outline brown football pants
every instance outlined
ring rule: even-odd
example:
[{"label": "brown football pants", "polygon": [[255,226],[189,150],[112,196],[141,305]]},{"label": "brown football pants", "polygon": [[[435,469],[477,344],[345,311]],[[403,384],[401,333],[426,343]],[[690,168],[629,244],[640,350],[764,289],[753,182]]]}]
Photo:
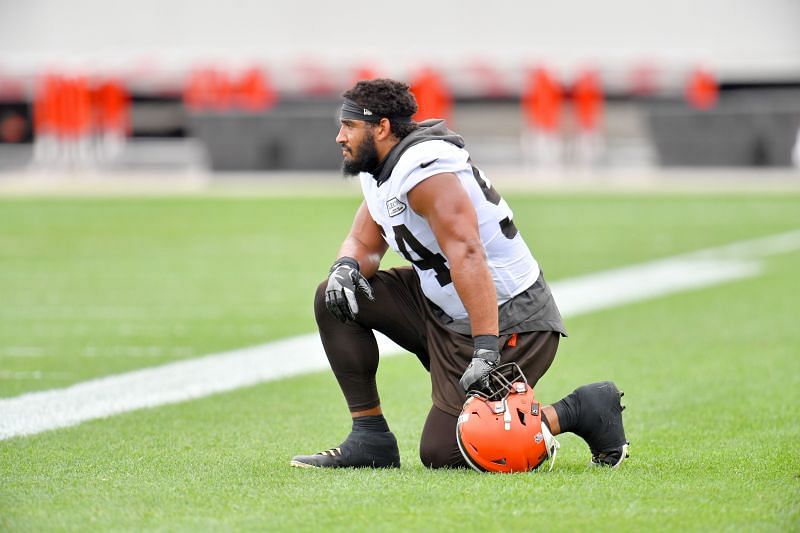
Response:
[{"label": "brown football pants", "polygon": [[[458,381],[472,358],[473,342],[470,336],[456,333],[445,327],[434,314],[422,291],[416,274],[411,267],[401,267],[379,272],[369,280],[374,292],[374,303],[358,294],[359,313],[355,322],[340,323],[325,307],[326,280],[317,289],[314,308],[321,339],[330,364],[352,413],[381,405],[375,379],[380,356],[373,330],[379,331],[416,356],[431,375],[433,405],[423,428],[420,446],[420,456],[423,463],[432,468],[466,466],[456,443],[456,422],[466,396]],[[518,363],[532,387],[544,375],[555,357],[560,337],[559,332],[544,331],[518,333],[512,346],[507,343],[512,335],[501,335],[501,361]]]}]

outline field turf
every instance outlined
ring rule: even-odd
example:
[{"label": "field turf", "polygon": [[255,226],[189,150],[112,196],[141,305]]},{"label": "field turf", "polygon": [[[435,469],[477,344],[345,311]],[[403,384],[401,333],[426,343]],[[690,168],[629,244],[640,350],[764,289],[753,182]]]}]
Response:
[{"label": "field turf", "polygon": [[[401,447],[404,468],[396,471],[310,471],[288,468],[289,457],[337,445],[349,429],[347,411],[333,377],[327,371],[265,384],[186,403],[134,412],[65,429],[0,442],[0,531],[116,530],[269,530],[338,531],[521,530],[800,530],[800,281],[800,251],[766,258],[762,276],[571,318],[556,362],[537,388],[537,397],[552,402],[589,380],[614,379],[624,391],[631,458],[620,471],[590,469],[588,449],[579,438],[566,434],[553,472],[506,476],[460,471],[426,471],[417,460],[417,443],[430,400],[430,386],[424,371],[409,354],[383,360],[378,374],[384,409]],[[314,288],[325,274],[359,201],[356,197],[195,197],[149,198],[1,198],[0,211],[0,397],[65,386],[92,378],[314,331],[311,301]],[[800,228],[800,194],[762,194],[558,194],[509,196],[518,226],[552,280]]]}]

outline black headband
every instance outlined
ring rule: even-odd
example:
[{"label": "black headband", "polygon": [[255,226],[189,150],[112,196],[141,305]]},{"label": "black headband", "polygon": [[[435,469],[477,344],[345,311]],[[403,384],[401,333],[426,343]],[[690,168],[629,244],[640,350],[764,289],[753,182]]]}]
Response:
[{"label": "black headband", "polygon": [[351,100],[345,99],[342,105],[340,113],[340,119],[348,119],[359,120],[374,123],[380,122],[381,118],[387,118],[392,122],[405,123],[409,123],[412,121],[410,116],[388,116],[384,117],[375,113]]}]

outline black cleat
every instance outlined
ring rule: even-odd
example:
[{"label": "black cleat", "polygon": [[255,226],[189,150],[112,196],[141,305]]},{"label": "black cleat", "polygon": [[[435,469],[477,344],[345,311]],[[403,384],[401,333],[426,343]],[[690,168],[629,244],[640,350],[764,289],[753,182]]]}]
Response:
[{"label": "black cleat", "polygon": [[[625,444],[619,447],[608,451],[600,452],[593,452],[591,464],[595,466],[604,466],[612,468],[618,468],[625,459],[629,457],[628,448],[630,443],[626,441]],[[620,404],[620,427],[622,427],[621,412],[625,410],[626,406]],[[621,403],[621,399],[624,395],[624,391],[619,391],[619,398]]]},{"label": "black cleat", "polygon": [[625,435],[622,417],[622,412],[625,408],[620,401],[624,393],[618,390],[614,383],[607,381],[587,386],[587,392],[581,403],[581,415],[591,422],[591,431],[583,437],[589,445],[592,455],[591,465],[605,467],[618,468],[629,455],[628,451],[629,445]]},{"label": "black cleat", "polygon": [[591,463],[594,466],[603,467],[618,468],[629,455],[628,450],[629,443],[627,442],[623,446],[606,452],[593,452]]},{"label": "black cleat", "polygon": [[378,468],[400,468],[400,458],[396,440],[392,432],[361,432],[352,432],[344,442],[338,447],[311,455],[299,455],[292,458],[290,465],[294,467],[307,468],[351,468],[355,467]]}]

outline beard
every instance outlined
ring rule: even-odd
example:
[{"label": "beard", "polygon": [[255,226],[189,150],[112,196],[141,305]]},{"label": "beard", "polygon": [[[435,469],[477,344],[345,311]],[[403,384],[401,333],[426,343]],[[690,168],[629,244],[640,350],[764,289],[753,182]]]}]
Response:
[{"label": "beard", "polygon": [[345,176],[355,176],[362,172],[373,173],[378,167],[380,162],[374,138],[372,132],[368,131],[360,145],[355,149],[354,157],[350,159],[344,157],[342,165],[342,171]]}]

